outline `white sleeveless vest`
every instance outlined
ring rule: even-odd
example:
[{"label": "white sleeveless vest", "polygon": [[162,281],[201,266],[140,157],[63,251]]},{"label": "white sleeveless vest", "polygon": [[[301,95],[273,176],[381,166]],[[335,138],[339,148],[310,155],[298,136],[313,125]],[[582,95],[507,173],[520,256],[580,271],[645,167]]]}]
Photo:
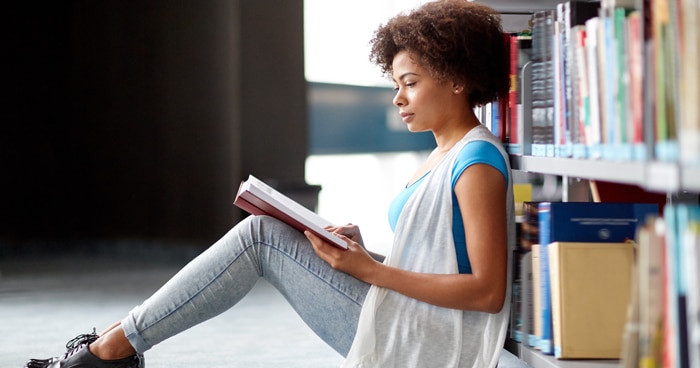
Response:
[{"label": "white sleeveless vest", "polygon": [[[372,286],[363,305],[354,342],[342,367],[423,368],[471,367],[476,368],[495,367],[503,347],[509,318],[511,287],[511,258],[515,240],[514,208],[511,175],[508,175],[507,191],[508,251],[508,284],[504,306],[500,312],[495,314],[444,308],[425,303],[387,289]],[[427,176],[409,199],[399,217],[392,248],[384,263],[391,266],[417,272],[445,274],[458,273],[452,230],[452,202],[451,171],[457,155],[467,142],[474,140],[485,140],[495,145],[501,152],[510,172],[509,159],[501,144],[486,127],[479,125],[468,132]]]}]

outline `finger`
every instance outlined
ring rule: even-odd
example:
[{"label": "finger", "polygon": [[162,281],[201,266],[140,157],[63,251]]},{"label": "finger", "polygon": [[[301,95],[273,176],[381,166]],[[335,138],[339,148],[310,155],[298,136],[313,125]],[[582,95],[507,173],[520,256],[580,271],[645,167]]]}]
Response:
[{"label": "finger", "polygon": [[323,258],[327,252],[327,247],[325,243],[322,239],[311,232],[307,230],[304,233],[314,249],[315,253]]}]

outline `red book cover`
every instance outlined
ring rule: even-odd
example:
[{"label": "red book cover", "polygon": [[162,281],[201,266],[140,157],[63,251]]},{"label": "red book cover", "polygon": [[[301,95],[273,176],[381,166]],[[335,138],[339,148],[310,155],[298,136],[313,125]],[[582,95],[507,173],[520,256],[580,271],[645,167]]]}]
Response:
[{"label": "red book cover", "polygon": [[347,244],[342,240],[325,229],[330,223],[319,216],[315,213],[277,191],[263,182],[251,175],[247,181],[242,181],[233,204],[253,215],[267,215],[275,218],[285,223],[302,232],[308,230],[320,237],[330,244],[342,249],[347,249]]},{"label": "red book cover", "polygon": [[[510,126],[510,102],[509,104],[510,91],[509,91],[502,94],[499,98],[499,113],[500,121],[498,135],[502,142],[509,143],[511,133]],[[511,34],[504,33],[504,40],[507,51],[508,64],[510,64],[511,55],[510,57]],[[512,83],[511,86],[512,89]]]},{"label": "red book cover", "polygon": [[508,132],[507,136],[509,139],[509,143],[514,144],[518,144],[517,135],[517,123],[518,125],[517,116],[517,99],[518,89],[517,82],[519,46],[519,38],[516,36],[510,36],[510,86],[508,98],[509,113],[508,116]]}]

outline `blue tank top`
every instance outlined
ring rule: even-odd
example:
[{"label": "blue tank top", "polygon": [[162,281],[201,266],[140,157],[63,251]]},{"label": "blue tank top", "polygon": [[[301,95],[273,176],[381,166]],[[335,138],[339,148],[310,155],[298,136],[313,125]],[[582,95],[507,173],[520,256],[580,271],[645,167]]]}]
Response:
[{"label": "blue tank top", "polygon": [[[467,274],[471,274],[471,267],[466,247],[466,240],[463,220],[454,190],[457,181],[465,169],[474,164],[486,164],[495,168],[501,172],[507,183],[508,179],[508,173],[507,166],[498,148],[486,141],[473,141],[466,144],[459,153],[455,161],[452,171],[451,183],[452,189],[453,235],[458,266],[460,273]],[[392,231],[395,231],[399,216],[408,199],[415,191],[427,174],[409,185],[398,194],[390,204],[388,212],[389,223]]]}]

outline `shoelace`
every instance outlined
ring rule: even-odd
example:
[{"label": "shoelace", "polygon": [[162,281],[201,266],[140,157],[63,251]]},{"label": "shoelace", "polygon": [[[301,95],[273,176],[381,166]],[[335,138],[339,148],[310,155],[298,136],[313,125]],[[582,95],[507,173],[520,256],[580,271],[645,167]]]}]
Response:
[{"label": "shoelace", "polygon": [[[83,347],[95,341],[99,337],[96,333],[95,327],[93,328],[93,332],[89,334],[82,334],[74,338],[66,343],[66,348],[67,350],[62,359],[66,359],[74,354],[78,351]],[[27,363],[25,364],[25,368],[44,368],[50,366],[50,365],[59,361],[59,357],[54,357],[46,359],[29,359]]]},{"label": "shoelace", "polygon": [[66,343],[66,348],[67,350],[64,356],[64,360],[65,359],[72,355],[83,347],[93,342],[99,338],[94,327],[93,332],[88,334],[82,334],[77,336],[71,340]]}]

